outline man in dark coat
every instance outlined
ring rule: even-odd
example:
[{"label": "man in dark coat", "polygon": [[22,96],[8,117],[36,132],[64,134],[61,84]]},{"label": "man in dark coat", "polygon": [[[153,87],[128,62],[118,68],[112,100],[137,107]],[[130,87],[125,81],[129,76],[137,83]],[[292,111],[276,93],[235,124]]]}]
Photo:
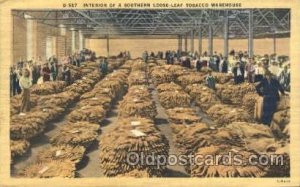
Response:
[{"label": "man in dark coat", "polygon": [[197,72],[200,72],[202,67],[202,63],[201,63],[200,59],[197,59],[196,64],[196,68]]},{"label": "man in dark coat", "polygon": [[280,100],[279,91],[283,94],[285,94],[284,90],[280,84],[279,84],[278,80],[273,77],[270,71],[267,70],[265,73],[265,77],[263,79],[256,87],[257,93],[261,96],[263,96],[263,108],[261,122],[266,125],[270,125],[272,119],[277,107],[277,102]]},{"label": "man in dark coat", "polygon": [[239,84],[243,82],[244,82],[244,68],[242,67],[241,66],[240,62],[237,62],[235,67],[234,67],[232,71],[234,75],[234,80],[235,84]]},{"label": "man in dark coat", "polygon": [[227,73],[228,71],[228,61],[227,57],[224,57],[224,59],[222,65],[221,72],[223,73]]}]

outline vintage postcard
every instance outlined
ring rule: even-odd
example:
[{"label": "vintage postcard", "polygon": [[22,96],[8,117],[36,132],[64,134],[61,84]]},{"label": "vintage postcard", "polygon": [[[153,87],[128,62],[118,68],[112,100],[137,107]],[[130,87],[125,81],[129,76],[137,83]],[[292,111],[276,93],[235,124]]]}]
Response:
[{"label": "vintage postcard", "polygon": [[0,0],[0,89],[0,186],[300,186],[300,120],[299,116],[300,110],[300,57],[300,2],[296,0],[266,0],[262,1],[230,0],[175,1],[156,0],[152,1],[108,0],[99,1],[85,0],[47,0]]}]

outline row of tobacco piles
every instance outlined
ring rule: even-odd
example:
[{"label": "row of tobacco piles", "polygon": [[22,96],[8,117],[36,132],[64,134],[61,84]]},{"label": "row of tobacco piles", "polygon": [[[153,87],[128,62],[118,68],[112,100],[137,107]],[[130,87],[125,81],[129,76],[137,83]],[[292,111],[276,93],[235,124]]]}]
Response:
[{"label": "row of tobacco piles", "polygon": [[[227,165],[223,162],[226,157],[217,158],[213,165],[206,165],[194,163],[185,165],[186,171],[193,177],[282,177],[289,176],[290,169],[289,156],[289,139],[288,126],[290,117],[289,108],[289,98],[283,96],[273,120],[271,128],[262,124],[258,123],[254,116],[255,104],[259,96],[256,93],[255,84],[244,83],[239,85],[234,85],[231,76],[220,73],[212,73],[216,78],[217,86],[216,90],[209,89],[205,84],[205,77],[207,74],[207,69],[198,72],[175,65],[167,65],[163,62],[149,64],[150,68],[149,74],[158,92],[158,97],[161,104],[166,110],[173,133],[175,144],[181,155],[202,155],[203,157],[213,155],[227,155],[229,154],[242,156],[244,164],[251,155],[265,155],[278,154],[283,155],[283,165],[259,165],[251,166],[250,164],[240,165]],[[193,103],[215,123],[207,124],[201,119],[192,105]]]},{"label": "row of tobacco piles", "polygon": [[[255,106],[258,96],[255,90],[255,84],[244,83],[239,85],[234,85],[230,75],[219,73],[213,73],[217,82],[216,90],[209,89],[205,84],[206,68],[199,72],[176,65],[166,65],[165,60],[153,60],[147,63],[137,59],[124,62],[114,61],[109,62],[111,71],[115,70],[106,76],[100,75],[96,64],[87,62],[80,68],[72,68],[76,77],[73,84],[67,86],[62,82],[56,82],[39,85],[32,90],[32,105],[35,106],[32,111],[24,116],[17,115],[20,101],[18,97],[12,98],[11,141],[12,157],[23,154],[29,147],[30,139],[43,132],[47,124],[65,113],[66,109],[74,105],[71,111],[67,113],[65,124],[60,127],[59,132],[50,138],[51,147],[38,154],[37,162],[30,166],[20,173],[21,176],[34,177],[76,177],[76,166],[82,159],[88,147],[99,137],[99,165],[105,176],[114,177],[158,177],[165,176],[167,165],[158,166],[145,165],[145,160],[140,160],[134,165],[127,162],[129,152],[135,153],[143,159],[150,155],[156,158],[163,156],[167,157],[169,153],[169,143],[164,134],[156,127],[154,120],[157,115],[156,106],[149,87],[152,83],[158,93],[159,102],[166,111],[169,123],[172,130],[173,140],[180,155],[225,155],[229,153],[242,156],[245,162],[250,155],[275,154],[280,154],[284,156],[284,165],[280,166],[268,165],[227,165],[223,163],[224,158],[218,158],[215,165],[200,165],[189,163],[185,165],[185,170],[193,177],[275,177],[289,176],[289,137],[288,126],[290,117],[289,108],[289,97],[283,98],[274,117],[271,128],[258,123],[254,116]],[[118,118],[113,129],[99,136],[101,128],[100,123],[106,116],[114,101],[124,95],[118,106]],[[197,109],[199,109],[214,122],[207,124],[198,113]]]},{"label": "row of tobacco piles", "polygon": [[[10,133],[11,135],[11,149],[12,163],[15,157],[22,155],[30,148],[30,143],[31,139],[43,133],[47,125],[56,120],[60,120],[63,115],[66,115],[66,120],[63,125],[60,125],[58,131],[54,136],[50,137],[51,146],[39,152],[36,161],[18,173],[18,176],[25,177],[38,177],[42,178],[55,177],[74,177],[77,175],[76,170],[76,166],[82,159],[87,149],[97,138],[100,132],[100,123],[105,117],[109,111],[112,103],[124,91],[124,87],[129,71],[126,69],[122,69],[123,59],[115,59],[110,61],[109,70],[110,73],[102,76],[98,69],[98,64],[93,62],[86,62],[79,68],[72,66],[73,84],[66,86],[64,82],[49,82],[34,86],[31,91],[32,93],[32,110],[24,115],[16,114],[15,110],[19,107],[20,100],[19,96],[12,98],[11,121]],[[69,107],[71,111],[66,111]]]},{"label": "row of tobacco piles", "polygon": [[[156,165],[151,166],[144,164],[145,160],[140,160],[139,158],[150,156],[153,155],[156,159],[159,155],[168,156],[169,146],[168,140],[165,137],[154,124],[154,119],[157,114],[156,107],[151,95],[149,88],[149,80],[147,74],[147,64],[139,59],[134,61],[128,61],[127,66],[132,70],[128,78],[128,91],[119,105],[118,110],[118,119],[116,123],[116,127],[109,132],[101,136],[99,144],[100,154],[100,166],[103,170],[106,176],[129,177],[158,177],[162,176],[166,169],[166,166],[157,167]],[[137,157],[130,158],[128,153],[134,153],[138,155]],[[132,162],[138,162],[135,164],[130,164],[127,160],[128,158],[132,159]]]}]

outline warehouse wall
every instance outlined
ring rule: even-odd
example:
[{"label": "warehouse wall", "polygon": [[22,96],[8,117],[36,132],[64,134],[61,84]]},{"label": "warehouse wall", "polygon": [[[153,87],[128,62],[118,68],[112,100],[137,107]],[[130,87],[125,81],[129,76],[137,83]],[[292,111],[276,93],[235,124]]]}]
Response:
[{"label": "warehouse wall", "polygon": [[[177,39],[110,39],[110,54],[117,54],[121,51],[128,50],[131,52],[132,57],[136,58],[141,56],[142,52],[145,50],[157,52],[158,51],[173,50],[177,50],[178,43]],[[261,54],[259,55],[269,54],[273,53],[273,39],[265,38],[267,39],[254,39],[254,50],[255,54]],[[107,55],[106,46],[106,39],[86,39],[85,42],[86,47],[95,50],[98,56]],[[277,38],[277,55],[289,55],[289,48],[290,38]],[[238,50],[247,51],[248,43],[248,39],[230,39],[229,42],[229,49],[234,49]],[[219,53],[223,53],[224,43],[223,39],[214,39],[213,43],[214,47],[214,51],[216,51]],[[208,48],[208,40],[203,38],[202,45],[202,50],[207,52]],[[198,48],[198,40],[194,39],[194,47],[196,51]],[[190,48],[190,40],[188,40],[188,51]]]},{"label": "warehouse wall", "polygon": [[27,27],[26,22],[25,20],[15,16],[13,18],[13,61],[15,62],[19,60],[21,58],[25,59],[27,56],[27,49],[26,51],[27,41],[26,34],[27,34],[26,30]]},{"label": "warehouse wall", "polygon": [[[29,60],[33,58],[36,59],[40,55],[44,61],[46,59],[47,37],[49,42],[50,40],[52,44],[47,46],[52,46],[51,53],[59,58],[63,57],[68,54],[71,54],[72,43],[71,40],[71,31],[66,30],[64,34],[60,32],[60,28],[54,27],[33,21],[33,23],[28,23],[27,20],[13,15],[13,62],[16,63],[20,58]],[[77,31],[76,36],[76,41],[75,43],[77,51],[79,48],[79,35]],[[26,31],[30,30],[32,33],[30,34]]]}]

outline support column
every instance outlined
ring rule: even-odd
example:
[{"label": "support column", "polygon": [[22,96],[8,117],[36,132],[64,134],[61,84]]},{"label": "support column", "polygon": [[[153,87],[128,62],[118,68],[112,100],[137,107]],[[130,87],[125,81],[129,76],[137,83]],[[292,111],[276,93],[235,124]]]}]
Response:
[{"label": "support column", "polygon": [[229,41],[228,43],[229,37],[228,38],[229,34],[228,32],[229,30],[229,25],[228,14],[228,10],[225,10],[224,19],[224,57],[228,57],[228,47]]},{"label": "support column", "polygon": [[109,57],[109,53],[110,49],[109,44],[109,35],[108,33],[106,39],[107,37],[107,59]]},{"label": "support column", "polygon": [[185,37],[185,52],[189,51],[187,49],[187,42],[188,36],[186,32]]},{"label": "support column", "polygon": [[191,38],[190,42],[191,40],[190,47],[191,45],[190,49],[193,54],[194,50],[194,30],[191,30]]},{"label": "support column", "polygon": [[200,28],[198,32],[198,50],[200,57],[202,54],[202,29]]},{"label": "support column", "polygon": [[83,50],[84,46],[84,36],[82,32],[83,31],[79,31],[79,50]]},{"label": "support column", "polygon": [[71,31],[72,38],[72,42],[70,43],[72,43],[71,47],[72,51],[72,53],[75,53],[76,49],[76,31],[74,30]]},{"label": "support column", "polygon": [[209,56],[212,56],[213,54],[213,30],[211,22],[209,25],[209,33],[208,48]]},{"label": "support column", "polygon": [[248,31],[249,29],[248,34],[249,34],[248,37],[248,53],[250,58],[254,57],[253,56],[253,11],[254,10],[250,9],[249,14],[249,20]]},{"label": "support column", "polygon": [[178,51],[181,52],[182,52],[182,36],[180,35],[178,35]]},{"label": "support column", "polygon": [[274,18],[275,14],[275,9],[273,9],[273,29],[272,27],[273,31],[273,53],[276,54],[277,57],[276,50],[276,31],[275,20],[275,16]]}]

